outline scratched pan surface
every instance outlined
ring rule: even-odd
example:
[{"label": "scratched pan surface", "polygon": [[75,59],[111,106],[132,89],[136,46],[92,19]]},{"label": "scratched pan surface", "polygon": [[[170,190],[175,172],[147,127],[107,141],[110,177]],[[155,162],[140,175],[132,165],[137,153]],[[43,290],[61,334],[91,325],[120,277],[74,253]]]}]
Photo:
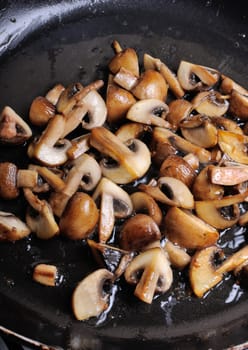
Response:
[{"label": "scratched pan surface", "polygon": [[[140,58],[145,51],[160,58],[175,70],[181,58],[218,69],[247,87],[248,83],[247,61],[248,51],[247,9],[244,1],[146,1],[131,1],[127,0],[111,1],[0,1],[0,109],[9,104],[26,119],[32,98],[43,94],[56,83],[68,84],[79,80],[85,85],[95,79],[106,78],[106,65],[112,55],[111,43],[115,38],[125,47],[130,46],[136,48]],[[206,349],[220,349],[247,341],[248,292],[240,288],[230,276],[202,300],[192,296],[187,285],[187,276],[176,273],[172,290],[159,297],[150,305],[143,304],[134,297],[131,288],[122,283],[114,290],[110,310],[102,318],[83,323],[74,321],[70,305],[71,294],[77,282],[89,272],[96,268],[83,242],[72,242],[59,237],[48,242],[41,241],[32,236],[14,244],[0,243],[0,325],[37,341],[66,349],[123,349],[134,345],[139,349]],[[33,266],[39,262],[56,264],[62,277],[57,288],[47,288],[32,281],[31,274]],[[220,243],[228,251],[237,249],[247,241],[246,230],[237,228],[225,234]],[[21,167],[26,166],[25,147],[12,148],[0,145],[0,160],[12,160]],[[25,206],[21,198],[7,203],[0,201],[0,209],[13,212],[23,217]]]}]

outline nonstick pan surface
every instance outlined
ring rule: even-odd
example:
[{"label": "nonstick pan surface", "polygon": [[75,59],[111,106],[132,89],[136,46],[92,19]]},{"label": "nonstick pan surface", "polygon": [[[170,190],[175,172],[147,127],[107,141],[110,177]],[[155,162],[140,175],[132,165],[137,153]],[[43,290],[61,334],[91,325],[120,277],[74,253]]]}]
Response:
[{"label": "nonstick pan surface", "polygon": [[[36,96],[44,94],[57,83],[65,85],[78,81],[85,85],[96,79],[106,79],[106,66],[113,53],[111,46],[112,40],[117,39],[123,47],[135,47],[141,59],[144,52],[161,58],[173,69],[177,68],[179,61],[183,59],[218,69],[247,88],[248,84],[247,59],[248,55],[248,22],[245,1],[184,1],[176,0],[154,1],[150,0],[136,1],[121,0],[117,1],[63,1],[0,1],[0,109],[8,104],[27,120],[30,103]],[[172,291],[159,297],[150,305],[143,304],[133,296],[132,289],[122,283],[112,299],[112,305],[105,318],[83,322],[75,321],[70,306],[71,294],[76,284],[89,272],[96,268],[84,243],[68,241],[60,236],[46,243],[32,236],[19,242],[0,244],[0,325],[17,333],[45,344],[66,349],[109,349],[125,349],[131,346],[141,349],[223,349],[234,344],[242,343],[248,339],[248,291],[241,288],[232,277],[227,278],[203,299],[198,299],[190,293],[183,275],[178,275],[175,279]],[[56,264],[63,278],[57,288],[47,288],[32,281],[32,267],[39,262]],[[246,229],[238,228],[227,233],[221,243],[227,252],[236,249],[247,241]],[[26,166],[25,147],[14,148],[0,145],[0,161],[11,160],[21,167]],[[25,209],[23,199],[7,202],[0,201],[0,210],[10,211],[23,217]]]}]

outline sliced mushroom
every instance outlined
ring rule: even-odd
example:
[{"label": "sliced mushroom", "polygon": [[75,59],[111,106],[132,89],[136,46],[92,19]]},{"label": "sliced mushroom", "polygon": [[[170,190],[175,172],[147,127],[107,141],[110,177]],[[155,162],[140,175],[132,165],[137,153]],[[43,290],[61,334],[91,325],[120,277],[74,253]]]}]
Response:
[{"label": "sliced mushroom", "polygon": [[120,68],[120,69],[115,75],[113,79],[114,82],[123,88],[128,91],[132,90],[137,83],[138,81],[138,77],[128,70],[123,67]]},{"label": "sliced mushroom", "polygon": [[175,244],[174,244],[168,240],[167,240],[163,248],[166,252],[173,267],[175,267],[181,270],[185,268],[190,262],[191,261],[191,257],[184,249],[179,246]]},{"label": "sliced mushroom", "polygon": [[131,91],[136,98],[141,100],[146,99],[158,99],[164,101],[166,100],[168,89],[168,87],[164,79],[160,73],[155,70],[147,70],[141,74],[137,82],[137,83]]},{"label": "sliced mushroom", "polygon": [[211,180],[212,183],[217,184],[228,186],[233,186],[239,184],[243,182],[248,181],[248,166],[246,165],[236,165],[232,166],[211,166],[209,169],[209,176]]},{"label": "sliced mushroom", "polygon": [[171,207],[168,211],[164,219],[164,223],[165,233],[171,242],[177,244],[181,247],[189,249],[200,249],[211,245],[216,243],[219,237],[219,234],[217,230],[193,214],[191,211],[182,209],[177,207]]},{"label": "sliced mushroom", "polygon": [[243,120],[248,120],[248,92],[245,94],[243,94],[236,90],[232,90],[232,92],[230,98],[230,112],[237,117]]},{"label": "sliced mushroom", "polygon": [[56,105],[62,92],[66,89],[65,88],[62,84],[57,84],[47,92],[45,97],[48,101],[54,105]]},{"label": "sliced mushroom", "polygon": [[244,134],[244,133],[241,127],[235,121],[225,117],[220,116],[218,117],[211,117],[211,121],[219,128],[223,130],[224,130],[240,134]]},{"label": "sliced mushroom", "polygon": [[227,111],[229,107],[228,96],[222,95],[218,92],[213,90],[209,91],[207,91],[201,92],[196,95],[191,102],[194,108],[198,113],[211,117],[219,117],[224,115]]},{"label": "sliced mushroom", "polygon": [[65,119],[60,115],[55,115],[50,121],[38,141],[30,144],[28,150],[28,157],[36,159],[43,164],[49,166],[56,166],[64,164],[68,160],[67,151],[71,145],[70,141],[65,139],[63,140],[60,139],[64,131],[65,123]]},{"label": "sliced mushroom", "polygon": [[27,211],[26,216],[26,220],[27,224],[32,232],[36,234],[38,238],[45,239],[49,239],[59,234],[59,227],[55,219],[51,208],[49,204],[46,200],[39,200],[38,196],[34,195],[30,189],[24,188],[24,194],[26,199],[30,206]]},{"label": "sliced mushroom", "polygon": [[94,230],[98,221],[99,215],[98,210],[94,201],[91,196],[85,193],[81,192],[76,192],[70,199],[65,208],[59,222],[60,232],[67,237],[74,240],[82,239],[86,239]]},{"label": "sliced mushroom", "polygon": [[119,242],[122,249],[129,251],[140,251],[147,245],[162,238],[161,237],[160,229],[154,220],[148,215],[139,213],[125,221],[120,230],[120,235]]},{"label": "sliced mushroom", "polygon": [[248,136],[235,133],[223,130],[218,130],[218,142],[220,149],[221,147],[222,152],[226,153],[231,159],[239,163],[246,164],[247,166],[248,162],[247,148],[248,140]]},{"label": "sliced mushroom", "polygon": [[181,181],[190,189],[196,176],[196,174],[194,170],[187,161],[182,158],[182,157],[175,155],[169,155],[163,162],[160,167],[159,172],[160,177],[172,177],[177,179]]},{"label": "sliced mushroom", "polygon": [[71,140],[71,146],[67,151],[68,158],[71,160],[75,159],[79,157],[83,154],[88,151],[90,147],[89,142],[90,133],[88,133]]},{"label": "sliced mushroom", "polygon": [[244,95],[248,94],[248,90],[244,88],[240,85],[235,82],[235,81],[224,75],[221,76],[222,79],[220,87],[221,91],[226,94],[231,94],[232,91],[235,90]]},{"label": "sliced mushroom", "polygon": [[178,68],[177,75],[179,82],[181,86],[184,90],[189,91],[197,89],[197,90],[201,89],[205,87],[211,87],[218,82],[219,78],[219,73],[215,70],[211,68],[195,64],[182,60]]},{"label": "sliced mushroom", "polygon": [[99,183],[93,194],[92,198],[98,203],[100,200],[100,209],[99,228],[98,226],[99,234],[99,242],[103,243],[107,242],[111,235],[114,227],[115,222],[115,218],[125,218],[131,215],[133,210],[132,202],[128,194],[120,187],[113,182],[108,179],[103,177]]},{"label": "sliced mushroom", "polygon": [[191,153],[197,156],[200,162],[203,163],[207,163],[210,161],[211,157],[211,153],[207,150],[199,146],[195,145],[169,130],[164,128],[156,127],[155,126],[153,133],[154,140],[155,139],[159,138],[158,139],[162,140],[163,139],[169,143],[178,150],[184,153],[185,154]]},{"label": "sliced mushroom", "polygon": [[56,285],[57,273],[57,269],[55,265],[45,264],[37,264],[34,269],[33,272],[33,280],[41,284],[54,287]]},{"label": "sliced mushroom", "polygon": [[248,191],[235,195],[223,197],[222,199],[211,200],[199,201],[195,201],[195,209],[197,214],[200,218],[214,227],[218,229],[223,229],[231,227],[237,223],[239,219],[240,213],[239,209],[238,204],[244,201],[248,195]]},{"label": "sliced mushroom", "polygon": [[143,139],[143,136],[145,139],[145,136],[151,134],[152,130],[152,128],[151,127],[141,123],[129,122],[130,123],[126,123],[120,126],[115,133],[116,136],[124,143],[130,140],[131,139]]},{"label": "sliced mushroom", "polygon": [[44,97],[40,96],[37,96],[33,101],[30,107],[29,114],[29,118],[31,123],[36,126],[41,127],[47,125],[48,121],[52,118],[54,117],[56,110],[55,106]]},{"label": "sliced mushroom", "polygon": [[161,224],[162,218],[162,212],[160,208],[156,202],[151,196],[144,192],[135,192],[130,195],[133,205],[133,209],[136,213],[140,213],[147,214],[155,221],[158,226]]},{"label": "sliced mushroom", "polygon": [[83,128],[87,130],[90,130],[95,127],[101,126],[105,123],[107,116],[107,108],[104,100],[101,96],[96,90],[92,90],[84,97],[80,103],[81,104],[87,109],[87,119],[83,117],[82,124]]},{"label": "sliced mushroom", "polygon": [[29,227],[22,221],[13,214],[8,212],[0,211],[0,241],[16,241],[28,236],[31,232]]},{"label": "sliced mushroom", "polygon": [[29,167],[32,170],[36,172],[45,180],[48,185],[52,187],[56,192],[60,192],[65,187],[65,183],[63,179],[57,174],[53,170],[46,167],[32,164],[30,164]]},{"label": "sliced mushroom", "polygon": [[192,104],[188,101],[183,99],[175,99],[177,100],[172,100],[169,104],[169,112],[167,116],[167,120],[170,121],[168,122],[174,126],[174,128],[177,128],[180,123],[180,122],[189,117],[190,114],[193,108]]},{"label": "sliced mushroom", "polygon": [[108,280],[112,282],[115,276],[111,272],[106,269],[98,269],[87,276],[77,285],[73,292],[72,299],[72,309],[75,316],[77,320],[85,320],[90,318],[99,316],[102,312],[108,308],[108,303],[109,295],[104,292],[104,285]]},{"label": "sliced mushroom", "polygon": [[191,153],[186,154],[183,158],[191,167],[194,171],[198,171],[199,169],[199,160],[197,156]]},{"label": "sliced mushroom", "polygon": [[223,197],[224,193],[224,187],[218,184],[216,184],[211,181],[210,174],[210,170],[212,166],[213,165],[209,165],[202,169],[195,179],[195,180],[192,187],[192,192],[194,196],[195,200],[209,200],[220,199]]},{"label": "sliced mushroom", "polygon": [[10,144],[19,144],[23,143],[29,139],[32,135],[32,131],[28,125],[11,107],[7,106],[5,106],[2,111],[0,117],[0,142]]},{"label": "sliced mushroom", "polygon": [[151,196],[156,200],[162,203],[173,206],[177,206],[188,209],[192,209],[194,206],[194,199],[192,194],[189,189],[182,181],[171,177],[165,176],[158,178],[158,181],[153,181],[149,184],[140,184],[139,187],[140,190],[145,192]]},{"label": "sliced mushroom", "polygon": [[[128,265],[124,275],[127,282],[132,284],[136,284],[136,287],[134,293],[138,298],[144,302],[149,304],[151,303],[156,292],[165,293],[171,286],[173,280],[173,276],[169,261],[167,257],[165,252],[160,248],[151,248],[141,253],[133,259],[131,263]],[[141,271],[142,273],[141,277],[139,278]]]},{"label": "sliced mushroom", "polygon": [[108,66],[110,70],[113,74],[115,74],[121,69],[119,68],[124,68],[129,71],[136,76],[139,76],[139,66],[138,57],[136,51],[132,48],[130,48],[122,49],[119,43],[115,40],[113,43],[113,47],[116,53],[116,54],[110,61]]},{"label": "sliced mushroom", "polygon": [[142,141],[135,139],[130,140],[124,144],[119,138],[107,129],[99,126],[91,131],[90,142],[91,145],[103,154],[113,159],[117,164],[110,163],[109,165],[108,161],[104,160],[100,163],[102,170],[104,176],[119,184],[125,184],[133,181],[145,175],[151,164],[151,157],[149,149]]},{"label": "sliced mushroom", "polygon": [[137,102],[133,105],[132,105],[127,114],[126,118],[132,121],[141,123],[149,125],[158,126],[168,128],[172,128],[169,122],[165,120],[169,110],[168,106],[163,101],[156,99],[146,99]]}]

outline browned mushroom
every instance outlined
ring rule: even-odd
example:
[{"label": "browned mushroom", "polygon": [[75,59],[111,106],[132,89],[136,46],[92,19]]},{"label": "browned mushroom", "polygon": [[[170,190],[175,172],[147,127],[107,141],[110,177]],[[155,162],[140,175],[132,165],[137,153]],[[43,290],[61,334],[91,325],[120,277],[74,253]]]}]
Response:
[{"label": "browned mushroom", "polygon": [[129,71],[133,74],[138,77],[139,75],[139,68],[138,57],[136,51],[132,48],[130,48],[122,49],[119,43],[115,40],[112,45],[116,53],[116,54],[110,61],[108,66],[110,70],[113,74],[115,74],[121,69],[119,68],[124,68]]},{"label": "browned mushroom", "polygon": [[16,241],[28,236],[31,232],[30,228],[22,221],[13,214],[8,212],[0,211],[0,241]]},{"label": "browned mushroom", "polygon": [[50,119],[54,117],[56,110],[55,106],[44,97],[40,96],[37,96],[33,101],[30,107],[29,114],[29,118],[31,123],[34,125],[41,127],[46,125]]},{"label": "browned mushroom", "polygon": [[239,134],[233,132],[222,130],[218,130],[218,142],[220,149],[221,147],[222,152],[226,153],[231,159],[239,163],[246,164],[248,164],[247,148],[248,140],[248,136]]},{"label": "browned mushroom", "polygon": [[133,205],[133,209],[136,213],[140,213],[147,214],[155,221],[158,226],[161,224],[162,218],[162,212],[158,204],[157,203],[151,196],[144,192],[138,192],[131,193],[130,197],[132,201]]},{"label": "browned mushroom", "polygon": [[243,120],[248,120],[248,92],[245,94],[243,94],[236,90],[232,90],[232,92],[230,98],[230,111],[234,116],[238,117]]},{"label": "browned mushroom", "polygon": [[167,116],[167,119],[176,129],[180,123],[180,122],[189,117],[190,114],[193,108],[192,104],[188,101],[183,99],[175,99],[177,100],[172,100],[169,104],[169,112]]},{"label": "browned mushroom", "polygon": [[193,99],[191,102],[193,106],[193,107],[198,113],[203,114],[210,117],[219,117],[224,115],[227,111],[229,107],[229,103],[228,100],[229,96],[221,95],[218,91],[212,90],[208,91],[206,91],[198,93]]}]

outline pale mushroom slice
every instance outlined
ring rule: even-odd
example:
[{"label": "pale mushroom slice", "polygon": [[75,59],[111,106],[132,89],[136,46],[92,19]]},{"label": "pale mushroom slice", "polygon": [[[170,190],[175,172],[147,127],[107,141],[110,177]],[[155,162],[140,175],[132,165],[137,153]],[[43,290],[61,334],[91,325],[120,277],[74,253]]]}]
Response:
[{"label": "pale mushroom slice", "polygon": [[[127,282],[132,284],[136,284],[134,295],[142,301],[146,303],[151,304],[154,296],[156,292],[160,293],[164,293],[169,290],[173,281],[173,275],[170,263],[165,252],[160,248],[152,248],[140,253],[140,254],[135,257],[127,267],[124,275]],[[142,274],[140,278],[140,273]]]},{"label": "pale mushroom slice", "polygon": [[189,274],[191,286],[195,295],[199,297],[199,298],[203,297],[205,293],[218,284],[223,278],[224,274],[234,270],[243,263],[248,261],[248,246],[246,245],[235,253],[222,262],[218,265],[215,264],[216,258],[219,257],[219,260],[224,258],[224,254],[222,250],[215,246],[211,246],[197,252],[195,254],[192,258],[189,270]]},{"label": "pale mushroom slice", "polygon": [[211,166],[209,169],[209,175],[210,179],[213,184],[218,184],[228,186],[232,186],[243,183],[243,182],[248,181],[248,166],[246,165],[240,165],[236,164],[238,165],[228,166]]},{"label": "pale mushroom slice", "polygon": [[210,88],[218,82],[220,75],[217,71],[211,68],[191,63],[187,61],[182,60],[179,65],[177,72],[177,77],[182,88],[187,91],[196,90],[194,89]]},{"label": "pale mushroom slice", "polygon": [[191,256],[185,251],[187,250],[183,248],[178,245],[173,243],[169,240],[167,239],[163,247],[167,254],[172,266],[178,268],[176,269],[182,270],[187,266],[188,266],[191,260]]},{"label": "pale mushroom slice", "polygon": [[155,58],[150,55],[146,53],[145,52],[143,61],[145,70],[152,69],[157,69],[161,74],[162,75],[169,86],[169,88],[173,93],[176,97],[180,98],[184,96],[185,93],[180,84],[175,73],[172,72],[168,66],[159,59]]},{"label": "pale mushroom slice", "polygon": [[57,114],[50,120],[46,128],[38,140],[31,143],[28,148],[28,155],[30,158],[34,158],[44,165],[51,166],[55,167],[63,164],[68,160],[67,151],[71,145],[71,141],[64,139],[60,139],[64,131],[65,124],[65,120],[63,116]]},{"label": "pale mushroom slice", "polygon": [[38,196],[34,195],[31,189],[25,188],[24,193],[26,199],[30,206],[27,211],[26,216],[26,220],[27,224],[32,232],[36,234],[38,238],[45,239],[49,239],[59,234],[59,227],[55,219],[51,208],[49,204],[46,200],[39,200]]},{"label": "pale mushroom slice", "polygon": [[209,151],[202,147],[196,145],[186,140],[182,137],[165,128],[155,127],[153,133],[153,137],[155,140],[158,139],[166,141],[172,146],[185,154],[191,153],[197,156],[200,162],[203,163],[208,163],[211,159],[211,154]]},{"label": "pale mushroom slice", "polygon": [[65,89],[65,88],[61,83],[57,84],[53,87],[46,93],[45,97],[48,101],[54,105],[56,105],[61,94]]},{"label": "pale mushroom slice", "polygon": [[163,127],[168,128],[172,127],[170,123],[165,119],[169,111],[168,105],[162,101],[157,99],[144,99],[146,100],[141,100],[132,105],[128,111],[126,117],[129,120],[149,125]]},{"label": "pale mushroom slice", "polygon": [[198,113],[211,117],[218,117],[222,116],[228,111],[229,105],[229,96],[223,95],[221,95],[218,91],[212,90],[208,91],[199,92],[196,96],[195,96],[191,102],[193,106],[193,107]]},{"label": "pale mushroom slice", "polygon": [[80,103],[81,104],[87,109],[87,113],[86,117],[82,119],[82,127],[87,130],[90,130],[95,127],[101,126],[105,123],[107,116],[107,108],[104,100],[100,94],[95,90],[91,90],[85,97],[83,97]]},{"label": "pale mushroom slice", "polygon": [[71,140],[71,146],[67,151],[68,158],[71,160],[75,159],[79,157],[83,154],[87,152],[90,148],[89,141],[90,133],[86,133]]},{"label": "pale mushroom slice", "polygon": [[113,81],[121,87],[128,91],[132,90],[132,88],[134,88],[138,81],[138,77],[132,73],[128,70],[123,67],[121,67],[119,71],[114,75],[113,80]]},{"label": "pale mushroom slice", "polygon": [[5,106],[2,111],[0,115],[0,142],[10,144],[20,144],[26,142],[32,135],[32,131],[30,127],[28,125],[11,107],[7,106]]},{"label": "pale mushroom slice", "polygon": [[28,236],[31,232],[30,228],[21,220],[12,213],[1,211],[0,212],[0,241],[16,241]]},{"label": "pale mushroom slice", "polygon": [[230,98],[230,112],[235,116],[243,120],[247,121],[248,119],[248,92],[245,94],[243,94],[236,90],[232,90]]},{"label": "pale mushroom slice", "polygon": [[55,106],[48,100],[45,97],[41,96],[37,96],[32,102],[29,112],[29,119],[32,124],[36,126],[41,127],[46,126],[49,120],[55,116],[56,110]]},{"label": "pale mushroom slice", "polygon": [[91,130],[90,144],[104,155],[112,159],[109,163],[107,159],[103,159],[100,163],[103,175],[113,181],[119,184],[127,184],[143,176],[148,170],[151,164],[151,155],[149,150],[145,143],[144,143],[138,139],[132,139],[125,143],[122,142],[117,136],[107,129],[103,127],[98,127]]},{"label": "pale mushroom slice", "polygon": [[100,181],[92,196],[92,197],[100,207],[100,215],[98,228],[99,238],[100,243],[106,243],[111,236],[114,226],[116,218],[125,218],[131,215],[133,211],[133,205],[129,195],[126,191],[116,184],[110,180],[103,177]]},{"label": "pale mushroom slice", "polygon": [[121,68],[125,68],[126,70],[131,72],[134,75],[138,77],[139,75],[139,66],[138,57],[136,51],[132,48],[130,48],[122,49],[119,43],[115,40],[112,44],[113,47],[116,54],[115,55],[111,60],[108,65],[110,71],[114,74],[116,74]]},{"label": "pale mushroom slice", "polygon": [[211,148],[217,145],[218,139],[218,133],[217,129],[209,119],[205,118],[200,115],[191,118],[180,123],[180,129],[183,136],[186,140],[203,148]]},{"label": "pale mushroom slice", "polygon": [[98,269],[87,276],[77,285],[73,292],[72,297],[72,307],[73,313],[76,319],[81,321],[86,320],[92,317],[96,317],[100,315],[104,311],[108,308],[109,295],[104,291],[104,286],[107,281],[113,282],[114,278],[114,274],[106,269]]},{"label": "pale mushroom slice", "polygon": [[221,199],[200,201],[195,201],[195,209],[197,216],[209,224],[218,229],[223,229],[231,227],[237,223],[239,219],[240,215],[240,210],[237,204],[244,202],[248,195],[248,191],[243,192],[245,193],[241,193],[234,195],[226,196]]},{"label": "pale mushroom slice", "polygon": [[218,142],[219,146],[223,152],[233,160],[239,163],[246,164],[247,166],[248,162],[247,148],[248,140],[248,136],[239,134],[233,132],[222,130],[218,130]]},{"label": "pale mushroom slice", "polygon": [[132,201],[133,205],[133,209],[135,213],[140,213],[147,214],[155,221],[158,226],[161,224],[162,220],[162,212],[159,206],[153,197],[144,192],[138,191],[131,194],[130,197]]},{"label": "pale mushroom slice", "polygon": [[219,233],[215,228],[199,218],[190,211],[186,210],[176,207],[171,207],[168,211],[164,219],[165,232],[164,232],[170,241],[184,248],[191,249],[200,249],[212,245],[216,243],[219,237]]}]

